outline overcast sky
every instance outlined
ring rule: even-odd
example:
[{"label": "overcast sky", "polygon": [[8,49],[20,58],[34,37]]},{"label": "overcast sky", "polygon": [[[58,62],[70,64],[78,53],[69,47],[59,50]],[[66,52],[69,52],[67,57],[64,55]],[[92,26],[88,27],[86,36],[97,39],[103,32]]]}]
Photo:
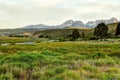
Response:
[{"label": "overcast sky", "polygon": [[108,19],[112,17],[117,17],[115,18],[120,19],[120,0],[0,0],[0,28],[15,28],[22,27],[26,25],[35,24],[40,24],[40,23],[49,25],[53,25],[60,24],[65,21],[69,19],[78,20],[82,20],[84,23],[88,21],[93,21],[97,19]]}]

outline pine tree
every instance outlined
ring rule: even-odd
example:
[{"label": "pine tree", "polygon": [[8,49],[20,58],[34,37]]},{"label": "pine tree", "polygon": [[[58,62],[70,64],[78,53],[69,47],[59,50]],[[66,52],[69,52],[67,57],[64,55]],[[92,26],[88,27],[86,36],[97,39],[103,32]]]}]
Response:
[{"label": "pine tree", "polygon": [[84,38],[85,38],[85,34],[82,30],[81,37]]},{"label": "pine tree", "polygon": [[119,23],[116,29],[115,35],[117,36],[120,35],[120,23]]},{"label": "pine tree", "polygon": [[106,24],[105,26],[105,23],[102,23],[98,24],[99,25],[95,28],[94,32],[94,35],[100,38],[101,40],[101,42],[103,38],[107,36],[108,32],[108,28]]},{"label": "pine tree", "polygon": [[76,29],[74,29],[70,37],[71,37],[71,41],[75,41],[76,39],[80,37],[79,31]]}]

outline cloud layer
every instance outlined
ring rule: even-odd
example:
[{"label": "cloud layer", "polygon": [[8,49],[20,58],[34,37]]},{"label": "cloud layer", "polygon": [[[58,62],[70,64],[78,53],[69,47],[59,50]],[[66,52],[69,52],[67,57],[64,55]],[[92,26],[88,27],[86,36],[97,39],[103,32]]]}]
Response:
[{"label": "cloud layer", "polygon": [[71,19],[82,20],[85,22],[89,21],[90,20],[103,19],[107,19],[112,17],[116,17],[116,18],[120,19],[120,12],[119,8],[120,2],[119,0],[84,0],[0,0],[0,28],[14,28],[21,27],[25,25],[34,24],[38,24],[40,23],[53,25],[55,24],[59,24],[63,22],[68,19]]}]

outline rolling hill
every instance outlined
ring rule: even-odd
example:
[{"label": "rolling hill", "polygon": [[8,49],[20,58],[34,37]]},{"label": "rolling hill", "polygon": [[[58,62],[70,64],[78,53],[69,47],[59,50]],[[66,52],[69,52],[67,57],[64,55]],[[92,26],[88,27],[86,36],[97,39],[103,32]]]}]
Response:
[{"label": "rolling hill", "polygon": [[115,33],[118,23],[111,23],[113,24],[108,24],[108,30],[109,28],[108,33],[112,33],[110,34],[115,35]]},{"label": "rolling hill", "polygon": [[[29,33],[33,34],[34,37],[38,37],[39,35],[43,35],[44,37],[48,36],[55,37],[59,37],[66,36],[70,34],[71,34],[74,29],[78,29],[80,34],[83,32],[84,32],[86,37],[91,36],[93,34],[94,28],[79,27],[77,26],[65,26],[67,27],[56,29],[46,29],[48,30],[44,29],[40,29],[34,28],[36,29],[31,28],[33,29],[29,28],[24,28],[10,29],[0,29],[0,35],[7,34],[20,34],[25,32],[29,32]],[[109,29],[108,33],[111,33],[113,36],[115,33],[116,28],[118,24],[119,23],[110,23],[112,24],[107,24]]]},{"label": "rolling hill", "polygon": [[16,34],[14,35],[25,33],[23,32],[28,32],[32,34],[33,33],[36,31],[41,30],[39,29],[0,29],[0,35],[7,35]]},{"label": "rolling hill", "polygon": [[54,38],[55,37],[63,37],[71,34],[74,29],[78,29],[79,33],[81,34],[83,31],[85,34],[85,36],[89,36],[92,35],[93,29],[87,29],[73,28],[68,28],[66,29],[53,29],[49,30],[37,31],[33,33],[34,38],[35,37],[38,37],[42,35],[44,37],[49,36]]},{"label": "rolling hill", "polygon": [[[66,36],[70,34],[71,34],[74,29],[78,29],[79,33],[82,34],[80,33],[84,32],[86,37],[92,36],[93,34],[94,28],[90,29],[86,28],[79,28],[71,26],[70,27],[66,27],[63,29],[55,29],[47,30],[39,31],[35,31],[33,34],[34,37],[38,37],[42,35],[44,37],[48,36],[53,37],[61,37]],[[114,35],[117,27],[118,23],[111,23],[113,24],[108,24],[108,33],[112,33],[110,34]]]}]

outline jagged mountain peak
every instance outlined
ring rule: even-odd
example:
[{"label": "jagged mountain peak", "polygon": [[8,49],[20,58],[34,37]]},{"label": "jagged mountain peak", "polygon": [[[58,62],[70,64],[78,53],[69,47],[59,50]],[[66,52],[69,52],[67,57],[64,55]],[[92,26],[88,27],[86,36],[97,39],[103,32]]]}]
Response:
[{"label": "jagged mountain peak", "polygon": [[72,26],[79,27],[85,27],[82,21],[78,20],[80,21],[68,20],[66,21],[62,24],[59,26],[64,27]]},{"label": "jagged mountain peak", "polygon": [[117,20],[119,20],[117,18],[113,17],[110,19]]},{"label": "jagged mountain peak", "polygon": [[114,23],[119,21],[117,18],[113,17],[109,20],[109,23],[115,22]]},{"label": "jagged mountain peak", "polygon": [[109,24],[119,22],[119,20],[117,18],[113,17],[111,19],[105,20],[100,20],[92,21],[88,21],[85,25],[82,21],[78,20],[74,20],[70,19],[66,21],[59,25],[53,26],[46,25],[42,24],[33,25],[29,25],[22,28],[33,29],[37,29],[35,28],[40,29],[57,29],[61,28],[70,27],[71,26],[80,28],[81,27],[92,28],[96,27],[99,23],[104,22],[105,24]]},{"label": "jagged mountain peak", "polygon": [[75,22],[71,19],[68,20],[63,23],[71,22]]},{"label": "jagged mountain peak", "polygon": [[103,23],[107,24],[116,23],[120,21],[116,18],[114,17],[111,18],[107,20],[106,18],[106,20],[102,20],[90,21],[87,22],[86,25],[87,28],[93,28],[97,26],[98,24],[103,22]]}]

